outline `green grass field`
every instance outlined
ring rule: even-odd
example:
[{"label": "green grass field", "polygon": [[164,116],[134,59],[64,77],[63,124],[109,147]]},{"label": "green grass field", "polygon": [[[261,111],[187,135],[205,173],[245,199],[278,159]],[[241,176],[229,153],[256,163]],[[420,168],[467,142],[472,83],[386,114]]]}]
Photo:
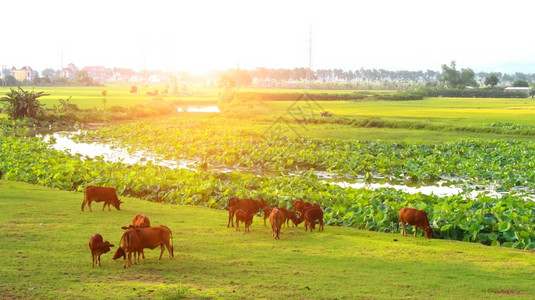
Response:
[{"label": "green grass field", "polygon": [[[269,226],[264,228],[262,217],[256,217],[249,233],[226,227],[228,212],[198,207],[159,204],[131,198],[123,198],[122,210],[102,211],[99,203],[93,203],[93,212],[81,212],[82,193],[67,192],[4,180],[0,180],[0,274],[0,299],[37,299],[51,298],[102,299],[162,298],[171,299],[391,299],[535,299],[535,287],[532,283],[535,267],[532,252],[443,240],[428,240],[424,238],[327,226],[324,232],[305,233],[303,227],[283,228],[280,240],[273,240]],[[160,250],[145,250],[146,260],[124,270],[121,262],[112,260],[113,252],[102,255],[102,267],[91,268],[91,255],[87,244],[92,234],[99,233],[112,243],[118,244],[122,232],[120,226],[129,224],[136,213],[143,213],[149,217],[153,225],[164,224],[172,229],[175,258],[169,261],[167,250],[161,261],[156,260]]]}]

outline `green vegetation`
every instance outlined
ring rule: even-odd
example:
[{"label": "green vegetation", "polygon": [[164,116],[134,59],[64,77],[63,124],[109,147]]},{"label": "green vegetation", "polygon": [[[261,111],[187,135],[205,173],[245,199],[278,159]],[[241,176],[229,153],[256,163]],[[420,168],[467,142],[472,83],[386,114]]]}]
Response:
[{"label": "green vegetation", "polygon": [[[507,191],[516,188],[532,190],[535,181],[531,157],[535,156],[535,145],[531,142],[507,142],[501,141],[479,142],[473,140],[436,145],[325,140],[280,137],[269,139],[257,134],[223,127],[215,120],[193,120],[185,118],[131,124],[103,129],[84,135],[96,139],[115,139],[131,150],[148,150],[162,155],[169,160],[193,159],[198,161],[199,170],[172,169],[149,163],[144,166],[105,161],[101,158],[83,160],[48,148],[37,139],[23,139],[12,137],[0,137],[0,168],[5,170],[5,178],[67,190],[81,190],[88,185],[114,186],[121,195],[144,198],[151,201],[175,204],[189,204],[224,209],[229,197],[263,198],[272,205],[290,205],[296,199],[301,198],[321,204],[326,213],[324,217],[326,223],[377,231],[397,232],[397,213],[401,207],[412,206],[428,210],[437,238],[453,239],[526,249],[535,249],[535,232],[532,227],[535,217],[531,214],[534,204],[526,201],[523,194],[511,193],[499,199],[479,195],[475,200],[466,200],[463,196],[445,197],[414,195],[387,189],[371,191],[327,184],[317,177],[313,170],[325,170],[343,175],[360,176],[370,182],[375,177],[383,177],[397,183],[433,183],[442,179],[463,181],[467,191],[480,184],[495,185],[498,191]],[[211,166],[222,166],[239,171],[221,172]],[[300,176],[287,176],[293,172],[298,172]]]},{"label": "green vegetation", "polygon": [[[143,298],[210,298],[217,299],[266,298],[349,299],[362,298],[385,299],[418,298],[497,299],[508,297],[527,299],[535,297],[535,290],[530,278],[535,271],[530,252],[442,240],[433,240],[338,227],[327,226],[324,232],[305,233],[303,226],[283,228],[281,240],[273,240],[269,227],[263,227],[262,218],[256,217],[248,234],[226,227],[227,212],[192,206],[159,204],[122,196],[122,210],[81,212],[82,192],[67,192],[4,180],[0,180],[0,244],[0,271],[3,276],[0,286],[1,298],[72,298],[83,299],[106,298],[120,299]],[[102,255],[102,267],[91,268],[91,256],[87,244],[91,235],[98,232],[108,241],[117,244],[122,234],[121,226],[129,224],[133,216],[140,212],[146,214],[153,224],[165,224],[172,229],[176,256],[170,261],[165,253],[161,261],[156,260],[160,250],[145,250],[146,260],[125,270],[121,262],[112,261],[113,252]]]},{"label": "green vegetation", "polygon": [[[524,281],[532,271],[527,263],[529,251],[509,252],[508,247],[527,250],[535,249],[535,233],[532,196],[535,179],[532,159],[535,155],[535,103],[527,99],[431,98],[415,101],[335,101],[356,96],[350,91],[323,92],[308,91],[309,95],[332,98],[328,101],[317,101],[312,97],[299,101],[267,101],[261,97],[270,94],[291,99],[284,91],[239,91],[221,114],[200,114],[176,113],[173,107],[178,103],[215,103],[220,96],[213,90],[188,97],[130,95],[126,88],[107,87],[103,89],[56,94],[48,105],[50,120],[61,115],[72,121],[81,114],[75,100],[86,95],[82,103],[94,113],[118,121],[143,104],[146,113],[129,116],[138,120],[79,134],[80,140],[113,142],[132,151],[149,151],[171,160],[187,159],[196,162],[194,169],[171,169],[146,161],[146,165],[133,165],[65,154],[50,149],[38,138],[29,138],[42,123],[34,119],[0,120],[0,167],[7,181],[0,181],[1,186],[33,208],[36,202],[52,198],[58,203],[40,211],[55,215],[59,239],[59,247],[68,248],[73,241],[83,246],[96,230],[116,244],[122,231],[109,229],[91,215],[78,213],[83,188],[90,184],[115,187],[120,195],[149,201],[130,200],[134,207],[126,217],[110,218],[113,229],[125,225],[138,212],[163,217],[157,223],[169,225],[184,245],[183,259],[136,266],[150,276],[118,281],[129,291],[113,287],[111,297],[226,298],[279,298],[282,292],[272,291],[281,288],[291,291],[284,296],[295,298],[372,298],[384,295],[389,298],[417,297],[492,298],[505,295],[531,299],[534,290]],[[297,228],[289,229],[282,241],[296,239],[300,244],[274,246],[270,233],[256,218],[252,234],[242,235],[224,227],[226,201],[233,196],[245,198],[264,198],[272,205],[290,206],[296,198],[319,203],[325,210],[325,220],[328,225],[325,233],[306,235]],[[5,269],[10,274],[5,297],[53,297],[57,289],[74,295],[81,292],[74,285],[89,279],[90,283],[79,288],[85,291],[104,282],[130,274],[115,263],[89,273],[82,271],[89,263],[89,249],[78,249],[85,260],[69,252],[68,260],[76,267],[63,272],[76,279],[47,286],[47,278],[22,274],[16,264],[30,264],[20,259]],[[487,184],[502,194],[501,198],[479,195],[470,200],[460,196],[443,197],[409,194],[391,189],[370,190],[341,187],[318,178],[317,170],[372,182],[379,178],[389,182],[409,185],[434,184],[442,180],[462,184],[466,193]],[[397,226],[397,211],[404,206],[426,209],[430,217],[435,240],[401,238]],[[33,237],[44,239],[25,224],[36,220],[11,205],[5,209],[12,212],[2,224]],[[15,180],[72,192],[51,191],[37,187],[28,187],[37,192],[19,197],[21,185]],[[239,248],[254,252],[250,258],[227,259]],[[269,265],[284,270],[288,284],[282,284],[280,274],[265,274]],[[43,284],[20,290],[19,276]],[[21,246],[21,255],[36,255],[43,262],[46,252],[33,253],[30,246]],[[47,274],[58,277],[55,265],[63,256],[52,256]],[[74,237],[76,230],[92,223],[96,229],[87,228],[83,237]],[[309,267],[296,271],[303,261],[301,254],[306,254]],[[395,93],[361,93],[386,97],[397,97]],[[344,289],[316,278],[343,283]],[[121,216],[125,211],[111,211],[106,216]],[[36,191],[49,191],[52,197],[42,196]],[[402,284],[384,286],[384,280]],[[70,207],[60,214],[59,204]],[[240,274],[229,281],[228,272]],[[347,286],[359,288],[348,295]],[[247,266],[257,271],[251,277]],[[52,291],[39,286],[58,287]],[[446,277],[454,271],[458,277]],[[347,268],[356,263],[360,268]],[[518,255],[507,261],[511,253]],[[412,278],[405,282],[398,277]]]},{"label": "green vegetation", "polygon": [[26,117],[34,119],[43,112],[42,104],[39,102],[38,98],[45,96],[44,92],[25,91],[19,87],[18,89],[11,89],[4,97],[0,98],[0,101],[5,102],[4,107],[9,117],[13,119],[21,119]]}]

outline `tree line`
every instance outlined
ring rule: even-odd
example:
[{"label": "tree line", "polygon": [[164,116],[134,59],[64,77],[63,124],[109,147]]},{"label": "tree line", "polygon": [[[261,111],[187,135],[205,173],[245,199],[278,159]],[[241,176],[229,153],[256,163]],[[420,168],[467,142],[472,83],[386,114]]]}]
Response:
[{"label": "tree line", "polygon": [[[469,86],[504,86],[511,85],[516,81],[520,80],[530,83],[535,81],[535,73],[521,73],[517,72],[513,74],[498,72],[474,72],[471,68],[457,70],[454,60],[449,66],[444,64],[441,71],[428,70],[424,71],[372,69],[343,70],[337,68],[312,70],[308,68],[278,69],[259,67],[253,70],[242,69],[214,70],[199,75],[184,71],[180,72],[169,72],[144,70],[136,71],[126,68],[110,68],[108,73],[111,81],[119,81],[130,82],[147,80],[152,75],[157,75],[165,82],[175,78],[182,84],[201,84],[208,87],[215,87],[222,74],[232,78],[236,86],[303,88],[307,85],[311,88],[354,89],[404,89],[412,87],[434,87],[438,86],[454,88]],[[37,74],[31,82],[19,82],[12,76],[2,76],[2,82],[4,86],[35,86],[94,85],[99,85],[84,71],[77,72],[74,79],[68,79],[61,76],[59,70],[48,68]]]}]

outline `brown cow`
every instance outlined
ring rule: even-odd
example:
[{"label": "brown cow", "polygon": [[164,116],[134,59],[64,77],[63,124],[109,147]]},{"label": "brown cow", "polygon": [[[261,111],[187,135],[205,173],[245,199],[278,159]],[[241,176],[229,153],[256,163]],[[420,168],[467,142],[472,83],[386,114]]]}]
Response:
[{"label": "brown cow", "polygon": [[172,243],[172,232],[168,227],[161,225],[143,228],[135,228],[131,227],[126,230],[121,238],[119,247],[114,255],[113,259],[117,259],[124,256],[124,268],[128,267],[126,261],[128,255],[128,265],[131,266],[131,254],[134,253],[134,259],[136,264],[136,253],[138,257],[137,261],[139,261],[139,257],[145,248],[154,249],[160,245],[161,251],[158,259],[160,260],[164,251],[164,246],[166,246],[169,253],[169,258],[172,259],[174,255],[174,251]]},{"label": "brown cow", "polygon": [[145,215],[141,214],[136,214],[138,215],[135,215],[132,221],[132,225],[135,227],[139,228],[143,228],[150,227],[150,220]]},{"label": "brown cow", "polygon": [[[237,209],[242,209],[250,213],[255,214],[261,209],[267,205],[263,199],[256,200],[250,199],[244,199],[230,198],[228,207],[229,211],[229,218],[227,226],[228,228],[230,223],[233,227],[234,226],[233,222],[234,214]],[[231,205],[231,200],[233,202]]]},{"label": "brown cow", "polygon": [[277,208],[273,208],[269,216],[270,222],[272,229],[272,236],[276,239],[280,239],[280,233],[281,227],[285,220],[285,217],[283,211]]},{"label": "brown cow", "polygon": [[[426,238],[430,239],[432,236],[432,229],[429,224],[427,213],[425,211],[407,207],[403,207],[399,212],[399,219],[402,223],[403,235],[406,236],[406,223],[410,224],[415,226],[414,235],[416,238],[418,227],[425,231],[424,232]],[[399,222],[398,224],[398,230],[399,228]]]},{"label": "brown cow", "polygon": [[109,243],[108,241],[104,242],[103,237],[99,234],[97,233],[91,236],[89,243],[89,247],[91,251],[92,259],[92,265],[93,269],[96,262],[100,268],[101,265],[101,261],[100,257],[101,255],[110,251],[110,247],[114,247],[114,245]]},{"label": "brown cow", "polygon": [[292,226],[296,226],[298,223],[298,219],[296,215],[295,210],[289,210],[284,207],[282,207],[278,209],[280,210],[284,213],[286,225],[286,227],[289,227],[289,222],[291,219],[292,223]]},{"label": "brown cow", "polygon": [[249,232],[250,230],[249,228],[253,221],[253,218],[255,214],[242,209],[238,209],[235,211],[236,225],[236,231],[240,231],[239,227],[239,223],[241,220],[244,224],[245,228],[245,232]]},{"label": "brown cow", "polygon": [[120,203],[124,203],[118,199],[115,189],[110,187],[91,186],[87,186],[84,191],[84,199],[81,208],[82,212],[87,202],[89,208],[92,212],[91,205],[91,201],[100,202],[104,202],[102,210],[103,211],[107,204],[110,212],[110,204],[114,206],[118,210],[120,210]]},{"label": "brown cow", "polygon": [[318,204],[313,203],[309,203],[299,199],[294,202],[294,210],[298,212],[299,212],[300,216],[304,210],[305,209],[310,207],[321,208]]},{"label": "brown cow", "polygon": [[310,226],[311,233],[315,228],[316,220],[320,221],[319,222],[319,226],[318,231],[322,231],[324,229],[323,216],[323,211],[322,209],[315,206],[311,206],[307,208],[300,214],[300,215],[298,219],[298,223],[305,221],[305,231],[307,231],[309,226]]}]

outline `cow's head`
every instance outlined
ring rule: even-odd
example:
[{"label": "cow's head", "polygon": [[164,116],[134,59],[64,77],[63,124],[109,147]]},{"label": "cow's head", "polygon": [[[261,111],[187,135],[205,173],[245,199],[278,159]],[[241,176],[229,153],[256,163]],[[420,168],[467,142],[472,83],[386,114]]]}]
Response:
[{"label": "cow's head", "polygon": [[427,229],[426,227],[424,231],[425,233],[425,237],[429,239],[433,238],[432,237],[432,231],[433,231],[431,227],[427,227]]},{"label": "cow's head", "polygon": [[116,209],[119,210],[120,210],[120,206],[122,202],[123,204],[123,201],[119,200],[118,202],[114,202],[113,204]]},{"label": "cow's head", "polygon": [[122,257],[126,257],[124,250],[122,247],[118,247],[113,257],[114,260],[118,259]]},{"label": "cow's head", "polygon": [[115,247],[114,246],[113,244],[109,244],[111,243],[107,241],[105,242],[104,243],[105,247],[102,248],[101,253],[105,253],[109,252],[111,247]]}]

